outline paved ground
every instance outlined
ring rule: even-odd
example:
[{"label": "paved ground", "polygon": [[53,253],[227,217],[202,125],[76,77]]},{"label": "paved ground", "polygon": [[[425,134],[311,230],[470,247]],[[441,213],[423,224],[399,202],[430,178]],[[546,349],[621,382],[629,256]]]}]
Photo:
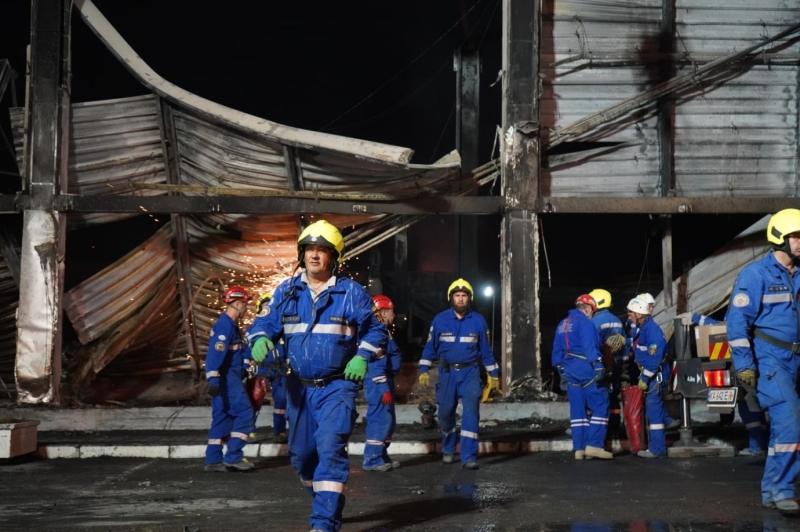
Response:
[{"label": "paved ground", "polygon": [[[800,530],[800,521],[785,519],[759,505],[759,480],[764,466],[745,458],[670,459],[644,460],[627,454],[609,462],[573,460],[571,453],[550,452],[521,455],[497,455],[481,458],[481,469],[473,472],[442,464],[438,456],[403,457],[401,469],[388,473],[367,473],[354,466],[347,490],[345,531],[571,531],[669,532],[686,530],[723,532]],[[306,531],[310,503],[287,459],[256,459],[257,471],[250,473],[203,473],[201,460],[167,460],[99,458],[82,460],[13,461],[0,464],[0,530],[190,532],[235,531]]]}]

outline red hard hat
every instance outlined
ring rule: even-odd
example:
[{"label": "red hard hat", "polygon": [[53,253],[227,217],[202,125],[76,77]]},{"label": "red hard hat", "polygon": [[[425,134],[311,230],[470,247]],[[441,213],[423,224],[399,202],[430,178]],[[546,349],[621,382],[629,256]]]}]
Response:
[{"label": "red hard hat", "polygon": [[376,310],[387,309],[393,309],[394,305],[390,298],[384,295],[377,295],[372,298]]},{"label": "red hard hat", "polygon": [[595,300],[592,296],[587,294],[583,294],[575,300],[575,304],[583,304],[591,306],[594,311],[597,307]]},{"label": "red hard hat", "polygon": [[226,290],[221,300],[226,303],[232,303],[236,301],[240,300],[246,303],[250,301],[251,299],[247,293],[242,287],[238,286],[232,286]]}]

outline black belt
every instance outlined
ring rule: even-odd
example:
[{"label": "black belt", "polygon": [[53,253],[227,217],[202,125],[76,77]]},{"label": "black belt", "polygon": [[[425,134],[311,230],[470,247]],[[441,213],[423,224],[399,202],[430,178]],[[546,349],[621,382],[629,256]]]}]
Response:
[{"label": "black belt", "polygon": [[754,329],[753,333],[755,337],[772,345],[792,352],[794,354],[800,354],[800,342],[788,342],[777,339],[758,329]]},{"label": "black belt", "polygon": [[462,369],[478,365],[476,363],[460,364],[452,364],[445,362],[439,362],[440,367],[444,370],[447,371],[452,368],[455,369]]},{"label": "black belt", "polygon": [[304,385],[309,387],[324,388],[331,382],[342,379],[344,378],[344,374],[337,374],[333,375],[319,379],[308,379],[298,378],[299,381]]}]

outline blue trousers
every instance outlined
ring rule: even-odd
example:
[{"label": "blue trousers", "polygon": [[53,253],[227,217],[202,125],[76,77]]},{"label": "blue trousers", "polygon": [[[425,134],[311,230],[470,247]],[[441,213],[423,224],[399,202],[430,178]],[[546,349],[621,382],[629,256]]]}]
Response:
[{"label": "blue trousers", "polygon": [[462,464],[477,461],[479,437],[479,423],[480,419],[479,408],[482,392],[478,365],[474,365],[466,368],[445,370],[440,367],[438,381],[436,387],[436,400],[438,404],[440,428],[442,432],[443,454],[455,454],[458,437],[455,431],[456,423],[456,408],[460,398],[463,409],[460,436],[460,452]]},{"label": "blue trousers", "polygon": [[764,343],[756,338],[755,345],[759,368],[759,375],[757,385],[757,395],[760,405],[768,411],[770,416],[770,433],[768,454],[761,485],[763,503],[795,497],[795,487],[794,482],[800,472],[800,400],[796,388],[799,357],[789,352]]},{"label": "blue trousers", "polygon": [[[248,436],[255,423],[252,406],[242,383],[242,377],[234,372],[229,371],[220,378],[220,394],[212,400],[212,420],[208,435],[205,464],[216,464],[222,462],[229,464],[240,462],[243,458],[243,449],[246,445]],[[223,458],[223,446],[227,441],[227,449]]]},{"label": "blue trousers", "polygon": [[270,380],[272,392],[273,422],[273,435],[286,434],[286,411],[287,405],[286,376],[278,375]]},{"label": "blue trousers", "polygon": [[[385,406],[381,401],[383,396],[380,386],[376,384],[370,379],[365,379],[364,384],[364,391],[368,406],[366,417],[366,439],[363,460],[363,467],[368,469],[379,466],[385,463],[391,463],[387,450],[391,443],[391,438],[396,426],[396,418],[394,401]],[[394,390],[394,380],[388,377],[387,382],[390,390]]]},{"label": "blue trousers", "polygon": [[350,381],[342,380],[333,381],[323,388],[306,387],[295,377],[287,375],[287,415],[289,423],[289,454],[291,462],[298,473],[302,484],[313,497],[310,521],[311,528],[331,532],[337,532],[342,526],[342,513],[345,503],[344,489],[349,475],[349,459],[346,448],[357,416],[355,402],[359,386]]},{"label": "blue trousers", "polygon": [[665,427],[673,420],[668,415],[663,401],[660,394],[661,384],[654,377],[650,382],[648,390],[645,393],[645,411],[648,424],[649,444],[649,451],[654,454],[660,456],[667,456],[667,451],[665,433]]},{"label": "blue trousers", "polygon": [[[588,446],[603,448],[605,440],[608,421],[609,397],[609,391],[607,387],[599,385],[594,380],[585,386],[575,385],[571,383],[567,386],[567,394],[570,406],[571,431],[574,451],[583,450]],[[587,418],[587,409],[592,411],[591,419]]]}]

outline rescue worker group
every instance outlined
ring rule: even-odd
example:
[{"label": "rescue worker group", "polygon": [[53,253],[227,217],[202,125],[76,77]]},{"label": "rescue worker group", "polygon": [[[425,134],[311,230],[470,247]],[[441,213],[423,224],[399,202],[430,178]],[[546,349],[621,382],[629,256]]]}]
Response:
[{"label": "rescue worker group", "polygon": [[[343,261],[344,241],[339,229],[322,219],[306,227],[297,240],[298,266],[292,276],[256,299],[256,318],[243,336],[238,324],[252,299],[242,287],[231,286],[221,298],[227,306],[211,330],[205,369],[212,403],[212,416],[204,468],[206,472],[253,471],[242,450],[254,435],[258,411],[269,379],[272,391],[274,441],[288,443],[290,460],[311,500],[311,531],[338,531],[341,527],[349,465],[347,445],[357,417],[356,398],[362,386],[368,405],[363,470],[388,472],[401,466],[387,454],[395,426],[394,379],[401,367],[401,353],[388,331],[394,321],[394,304],[384,294],[371,297],[363,286],[335,272]],[[798,303],[800,252],[800,209],[784,209],[770,218],[766,236],[771,248],[764,258],[744,267],[733,286],[727,319],[728,338],[738,379],[749,399],[740,413],[750,432],[750,455],[767,455],[761,488],[763,505],[790,516],[800,513],[793,484],[800,470],[800,402],[796,388],[800,357],[800,322]],[[607,445],[608,420],[618,423],[621,409],[632,450],[636,444],[635,405],[644,403],[650,443],[636,454],[646,460],[668,456],[665,432],[680,425],[667,414],[663,398],[670,372],[667,340],[652,316],[656,299],[643,293],[629,301],[625,325],[610,310],[613,298],[607,290],[597,289],[579,296],[567,316],[557,327],[552,350],[552,363],[569,400],[574,459],[613,459]],[[446,289],[450,307],[435,316],[419,364],[419,386],[430,386],[430,370],[437,368],[436,398],[444,464],[460,463],[464,469],[478,469],[479,407],[482,396],[499,390],[499,369],[489,344],[487,321],[470,307],[474,292],[468,281],[459,278]],[[761,430],[766,420],[762,407],[770,417],[768,444]],[[457,428],[456,409],[460,398],[462,405],[461,425]],[[697,324],[711,319],[689,313]],[[481,385],[481,365],[485,371],[486,386]]]}]

